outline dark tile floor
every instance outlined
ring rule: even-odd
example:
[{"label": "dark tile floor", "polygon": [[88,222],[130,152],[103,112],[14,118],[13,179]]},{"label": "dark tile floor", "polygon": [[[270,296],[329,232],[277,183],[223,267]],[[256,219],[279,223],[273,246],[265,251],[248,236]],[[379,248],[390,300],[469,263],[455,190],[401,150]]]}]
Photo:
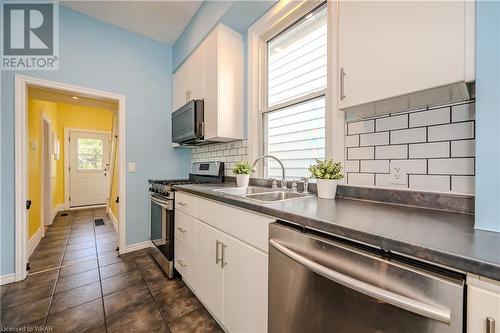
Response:
[{"label": "dark tile floor", "polygon": [[[103,208],[68,212],[66,216],[59,215],[47,230],[45,236],[30,258],[31,270],[26,280],[0,287],[0,324],[3,330],[21,328],[25,331],[36,331],[41,325],[54,332],[222,332],[221,328],[181,279],[168,279],[151,256],[148,249],[133,252],[118,257],[115,249],[117,243],[115,231]],[[104,218],[106,225],[94,227],[93,218]]]}]

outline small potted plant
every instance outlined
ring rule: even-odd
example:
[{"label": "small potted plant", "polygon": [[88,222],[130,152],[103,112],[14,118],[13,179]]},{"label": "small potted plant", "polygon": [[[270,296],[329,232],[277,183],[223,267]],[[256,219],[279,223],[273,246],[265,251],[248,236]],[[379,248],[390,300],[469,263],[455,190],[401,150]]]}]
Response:
[{"label": "small potted plant", "polygon": [[317,183],[317,188],[318,198],[331,199],[335,198],[338,181],[343,178],[341,162],[333,162],[333,160],[326,160],[316,159],[316,163],[308,168],[311,174],[311,178],[316,179]]},{"label": "small potted plant", "polygon": [[239,161],[233,166],[232,170],[235,175],[236,175],[237,185],[239,187],[248,187],[250,175],[254,172],[254,169],[252,165],[247,161]]}]

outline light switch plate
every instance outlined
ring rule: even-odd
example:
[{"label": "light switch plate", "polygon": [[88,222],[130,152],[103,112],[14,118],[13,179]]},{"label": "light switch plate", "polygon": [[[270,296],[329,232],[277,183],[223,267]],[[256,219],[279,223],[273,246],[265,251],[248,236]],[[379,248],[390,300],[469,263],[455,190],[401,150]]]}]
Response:
[{"label": "light switch plate", "polygon": [[407,183],[407,173],[406,162],[404,161],[391,161],[390,164],[390,184],[401,185],[406,185]]},{"label": "light switch plate", "polygon": [[129,162],[128,165],[128,170],[130,173],[134,173],[136,170],[136,166],[135,162]]}]

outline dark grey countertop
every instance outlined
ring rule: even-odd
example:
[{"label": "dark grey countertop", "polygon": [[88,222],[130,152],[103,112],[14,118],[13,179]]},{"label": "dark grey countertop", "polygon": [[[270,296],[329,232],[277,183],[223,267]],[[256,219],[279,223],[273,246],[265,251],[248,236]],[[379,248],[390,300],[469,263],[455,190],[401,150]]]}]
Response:
[{"label": "dark grey countertop", "polygon": [[469,272],[500,281],[500,233],[473,229],[474,217],[471,215],[380,203],[338,198],[334,200],[319,199],[315,196],[304,199],[289,200],[277,203],[261,203],[248,199],[214,192],[213,189],[225,187],[234,187],[234,184],[218,184],[214,185],[184,185],[174,186],[179,190],[275,217],[307,228],[364,243],[398,253],[452,268],[464,272]]}]

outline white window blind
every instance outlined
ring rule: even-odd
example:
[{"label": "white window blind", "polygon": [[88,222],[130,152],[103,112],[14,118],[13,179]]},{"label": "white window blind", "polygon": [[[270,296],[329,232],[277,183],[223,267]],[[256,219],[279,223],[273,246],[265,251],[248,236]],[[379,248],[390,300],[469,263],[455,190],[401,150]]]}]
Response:
[{"label": "white window blind", "polygon": [[[266,153],[278,157],[285,166],[287,179],[298,179],[309,176],[308,168],[316,158],[325,158],[325,95],[327,66],[327,39],[326,6],[323,5],[304,17],[277,36],[268,41],[267,106],[274,109],[268,112],[264,111],[263,116],[264,149]],[[270,160],[266,163],[265,172],[267,177],[276,178],[281,178],[281,168],[277,162]],[[312,98],[311,94],[319,91]]]}]

